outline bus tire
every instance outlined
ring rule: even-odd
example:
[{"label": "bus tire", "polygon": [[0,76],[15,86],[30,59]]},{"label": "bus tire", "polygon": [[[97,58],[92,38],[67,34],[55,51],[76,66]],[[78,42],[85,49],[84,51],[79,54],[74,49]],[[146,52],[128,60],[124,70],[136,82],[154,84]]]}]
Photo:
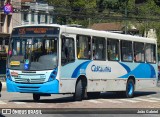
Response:
[{"label": "bus tire", "polygon": [[76,85],[74,97],[75,102],[76,101],[82,101],[82,100],[84,96],[84,94],[85,90],[84,92],[85,89],[82,84],[82,80],[79,80]]},{"label": "bus tire", "polygon": [[35,101],[39,101],[40,99],[40,95],[38,94],[33,94],[33,100]]},{"label": "bus tire", "polygon": [[125,96],[128,98],[132,98],[134,95],[134,90],[135,88],[134,81],[131,79],[130,78],[127,82]]},{"label": "bus tire", "polygon": [[99,98],[100,94],[100,92],[87,92],[87,95],[88,99],[94,99]]}]

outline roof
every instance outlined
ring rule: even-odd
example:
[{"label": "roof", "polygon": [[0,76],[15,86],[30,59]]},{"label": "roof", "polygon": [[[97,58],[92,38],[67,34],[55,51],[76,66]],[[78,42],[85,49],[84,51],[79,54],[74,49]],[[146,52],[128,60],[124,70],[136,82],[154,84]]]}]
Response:
[{"label": "roof", "polygon": [[95,30],[99,30],[110,31],[121,31],[124,27],[121,23],[117,22],[113,23],[96,23],[94,24],[90,27],[88,27]]}]

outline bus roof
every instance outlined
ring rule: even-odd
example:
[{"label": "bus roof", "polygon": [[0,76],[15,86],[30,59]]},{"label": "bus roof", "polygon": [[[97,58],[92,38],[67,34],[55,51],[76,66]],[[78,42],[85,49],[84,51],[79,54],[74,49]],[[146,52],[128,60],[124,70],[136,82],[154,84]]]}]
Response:
[{"label": "bus roof", "polygon": [[114,32],[101,31],[90,29],[84,28],[74,27],[70,27],[66,25],[52,24],[30,24],[28,25],[23,25],[15,27],[14,28],[28,27],[33,26],[38,26],[36,27],[40,26],[55,27],[59,27],[61,28],[61,32],[68,34],[77,34],[84,35],[95,36],[109,38],[123,40],[127,40],[140,42],[153,43],[157,43],[157,40],[152,38],[148,38],[136,36],[123,34],[113,33]]}]

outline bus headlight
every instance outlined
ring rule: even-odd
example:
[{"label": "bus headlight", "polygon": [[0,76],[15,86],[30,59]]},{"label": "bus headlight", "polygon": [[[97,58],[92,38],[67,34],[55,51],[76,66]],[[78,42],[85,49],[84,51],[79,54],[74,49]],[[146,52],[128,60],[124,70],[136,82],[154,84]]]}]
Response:
[{"label": "bus headlight", "polygon": [[55,79],[57,75],[57,70],[54,70],[51,74],[48,81],[50,82],[51,81],[55,80]]}]

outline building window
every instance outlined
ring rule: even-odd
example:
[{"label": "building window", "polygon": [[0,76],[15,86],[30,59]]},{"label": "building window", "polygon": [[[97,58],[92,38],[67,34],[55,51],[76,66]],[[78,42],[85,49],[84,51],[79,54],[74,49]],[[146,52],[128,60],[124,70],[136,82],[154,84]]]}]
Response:
[{"label": "building window", "polygon": [[127,61],[125,62],[133,61],[133,57],[132,46],[132,42],[130,41],[121,41],[121,53],[122,61]]},{"label": "building window", "polygon": [[23,15],[23,21],[28,22],[29,20],[28,19],[28,15],[29,14],[25,13]]},{"label": "building window", "polygon": [[31,22],[35,22],[34,13],[32,13],[31,16]]},{"label": "building window", "polygon": [[119,59],[119,40],[113,39],[108,39],[107,44],[107,50],[108,60],[111,61],[118,61]]},{"label": "building window", "polygon": [[134,44],[134,58],[135,62],[144,62],[145,61],[144,56],[144,43],[136,42]]},{"label": "building window", "polygon": [[46,21],[46,16],[43,14],[41,14],[40,17],[40,23],[45,23]]},{"label": "building window", "polygon": [[145,49],[145,54],[146,62],[155,63],[156,63],[156,46],[153,44],[146,44]]},{"label": "building window", "polygon": [[105,60],[105,54],[106,56],[105,51],[106,53],[105,48],[105,38],[97,37],[93,37],[92,43],[93,55],[93,59],[96,60]]}]

